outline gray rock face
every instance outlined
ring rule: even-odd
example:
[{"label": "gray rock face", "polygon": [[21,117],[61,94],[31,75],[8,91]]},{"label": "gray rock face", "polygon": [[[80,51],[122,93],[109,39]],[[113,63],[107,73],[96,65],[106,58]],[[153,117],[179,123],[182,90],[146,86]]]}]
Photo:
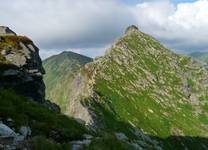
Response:
[{"label": "gray rock face", "polygon": [[26,126],[22,126],[20,129],[20,131],[19,131],[24,137],[25,138],[28,136],[30,136],[32,132],[30,128],[31,127]]},{"label": "gray rock face", "polygon": [[16,135],[16,133],[6,125],[2,123],[0,123],[0,136],[11,137],[15,137]]},{"label": "gray rock face", "polygon": [[27,137],[28,136],[31,134],[31,129],[29,127],[23,126],[20,128],[20,133],[22,134],[16,133],[14,132],[16,131],[14,131],[9,127],[5,124],[4,125],[1,121],[0,124],[0,149],[7,150],[11,150],[22,149],[25,147],[22,144],[22,143]]},{"label": "gray rock face", "polygon": [[138,31],[139,30],[137,26],[133,25],[132,25],[128,27],[127,28],[125,32],[126,34],[131,32],[134,31]]},{"label": "gray rock face", "polygon": [[[18,94],[28,98],[39,102],[40,103],[44,103],[45,101],[45,85],[43,81],[43,75],[45,72],[42,66],[42,62],[39,55],[39,50],[29,38],[21,36],[18,36],[12,31],[7,27],[0,27],[0,40],[1,38],[0,44],[5,45],[5,46],[0,48],[0,56],[4,58],[7,63],[1,62],[1,59],[0,62],[0,88],[7,89],[12,89]],[[10,35],[9,37],[4,35]],[[7,42],[10,41],[11,39],[11,42]]]},{"label": "gray rock face", "polygon": [[69,143],[72,145],[72,150],[83,150],[84,148],[84,146],[89,145],[91,142],[91,140],[88,139],[81,141],[73,141]]},{"label": "gray rock face", "polygon": [[117,139],[122,140],[128,140],[127,136],[123,133],[115,133],[115,134],[117,138]]},{"label": "gray rock face", "polygon": [[45,72],[42,66],[42,64],[41,60],[39,56],[39,50],[33,43],[27,44],[25,44],[21,42],[19,43],[20,49],[16,50],[15,48],[11,47],[9,51],[5,52],[7,50],[2,50],[1,55],[5,57],[7,61],[8,61],[12,64],[23,69],[25,71],[34,75],[40,75],[40,76],[44,74]]},{"label": "gray rock face", "polygon": [[43,105],[48,108],[56,111],[56,112],[60,112],[61,111],[60,107],[56,104],[51,102],[48,100],[46,100]]},{"label": "gray rock face", "polygon": [[16,35],[16,33],[11,30],[7,27],[3,26],[0,26],[0,35]]}]

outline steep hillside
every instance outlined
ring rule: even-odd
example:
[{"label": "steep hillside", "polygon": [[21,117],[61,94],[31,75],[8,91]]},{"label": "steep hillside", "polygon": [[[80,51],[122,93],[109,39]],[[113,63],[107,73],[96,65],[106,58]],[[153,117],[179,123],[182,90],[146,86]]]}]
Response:
[{"label": "steep hillside", "polygon": [[189,54],[189,55],[194,58],[204,62],[207,63],[208,63],[208,53],[206,52],[196,52]]},{"label": "steep hillside", "polygon": [[[24,36],[19,36],[17,35],[7,27],[0,26],[0,103],[0,149],[7,150],[25,149],[30,150],[66,150],[70,149],[75,150],[88,149],[92,150],[93,149],[136,149],[131,142],[123,141],[113,133],[103,132],[101,133],[93,131],[87,128],[76,119],[65,116],[58,111],[58,106],[44,99],[45,88],[42,78],[44,71],[41,60],[38,54],[39,50],[30,39]],[[55,59],[59,65],[59,61],[69,62],[67,60],[71,57],[69,65],[66,64],[67,69],[61,70],[61,66],[57,66],[61,72],[55,71],[50,72],[63,77],[61,73],[68,73],[76,70],[82,65],[90,61],[92,59],[72,53],[63,53],[61,59]],[[72,61],[75,65],[71,65]]]},{"label": "steep hillside", "polygon": [[[143,132],[153,137],[162,138],[168,138],[175,137],[174,141],[179,137],[177,144],[170,144],[169,140],[163,141],[163,147],[171,149],[190,147],[190,148],[197,144],[202,146],[198,148],[204,149],[208,148],[208,142],[205,138],[203,145],[198,141],[188,137],[208,137],[208,85],[207,70],[199,63],[193,60],[189,57],[180,56],[170,51],[153,38],[139,31],[134,25],[127,29],[126,33],[123,37],[116,41],[103,57],[98,58],[84,67],[70,85],[77,85],[70,93],[68,101],[70,105],[66,109],[67,114],[86,121],[92,127],[99,130],[107,130],[115,132],[123,133],[129,138],[138,139]],[[63,85],[62,89],[66,88]]]},{"label": "steep hillside", "polygon": [[93,133],[86,128],[75,120],[57,112],[58,106],[45,100],[45,87],[42,76],[45,72],[42,66],[42,62],[39,56],[39,50],[29,38],[17,35],[7,27],[0,26],[0,149],[6,150],[25,149],[31,150],[32,149],[69,149],[74,146],[68,142],[76,140],[84,140],[83,134]]},{"label": "steep hillside", "polygon": [[[69,148],[71,145],[63,144],[57,144],[60,143],[65,143],[69,142],[73,140],[82,140],[84,135],[90,132],[82,125],[72,118],[67,117],[61,114],[42,106],[35,102],[29,100],[23,97],[19,96],[14,92],[9,90],[0,90],[0,117],[1,121],[6,124],[13,129],[16,133],[20,132],[22,127],[29,127],[31,131],[31,135],[28,135],[27,139],[16,144],[12,142],[12,136],[5,136],[1,137],[2,127],[0,122],[0,149],[2,148],[8,150],[2,145],[10,145],[8,149],[16,146],[23,150],[23,147],[27,147],[29,149],[39,149],[35,147],[41,146],[43,149],[50,148],[45,145],[49,142],[48,146],[53,144],[55,150],[64,146]],[[42,141],[37,143],[40,138]],[[8,141],[5,144],[4,141]]]},{"label": "steep hillside", "polygon": [[82,67],[87,63],[91,62],[92,60],[91,58],[84,56],[71,52],[63,52],[63,53],[51,57],[43,61],[43,65],[45,69],[46,73],[44,77],[44,81],[46,85],[46,98],[57,104],[61,107],[62,112],[65,112],[66,108],[68,105],[68,99],[70,99],[69,95],[70,95],[71,88],[77,88],[71,86],[71,83],[74,78],[81,67]]}]

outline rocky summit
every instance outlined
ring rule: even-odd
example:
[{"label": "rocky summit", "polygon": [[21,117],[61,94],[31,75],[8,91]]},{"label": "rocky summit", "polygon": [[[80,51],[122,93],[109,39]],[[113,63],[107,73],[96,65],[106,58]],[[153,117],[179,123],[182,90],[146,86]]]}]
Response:
[{"label": "rocky summit", "polygon": [[[135,149],[208,149],[208,140],[206,139],[208,135],[208,102],[207,98],[208,82],[207,76],[208,72],[204,65],[199,62],[194,60],[189,57],[176,54],[165,47],[158,41],[152,37],[144,33],[140,32],[136,26],[131,26],[127,28],[124,36],[114,42],[111,48],[107,50],[105,55],[97,58],[92,62],[85,64],[77,74],[70,81],[71,90],[68,94],[68,98],[65,109],[65,113],[70,116],[84,120],[87,125],[94,130],[99,131],[106,131],[115,133],[116,137],[126,141],[131,141]],[[59,88],[66,89],[64,85]]]},{"label": "rocky summit", "polygon": [[41,60],[39,56],[39,50],[29,38],[25,36],[19,36],[17,35],[7,27],[2,27],[1,25],[0,30],[0,66],[1,64],[0,70],[1,68],[0,77],[0,88],[8,89],[12,89],[14,90],[19,94],[40,102],[42,103],[44,101],[45,95],[45,86],[42,77],[44,73],[44,69],[43,69]]}]

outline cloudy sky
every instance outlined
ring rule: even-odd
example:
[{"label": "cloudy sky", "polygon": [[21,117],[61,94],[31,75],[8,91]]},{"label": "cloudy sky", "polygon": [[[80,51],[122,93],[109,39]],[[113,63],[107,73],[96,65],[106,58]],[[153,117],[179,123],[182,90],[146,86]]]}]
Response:
[{"label": "cloudy sky", "polygon": [[49,56],[65,50],[69,50],[93,57],[103,54],[106,48],[110,46],[114,39],[122,35],[126,27],[132,24],[137,25],[141,31],[145,32],[152,35],[163,43],[168,47],[179,53],[189,53],[195,51],[208,51],[208,0],[0,0],[0,25],[8,26],[18,34],[26,35],[32,39],[41,50],[41,57],[45,58]]}]

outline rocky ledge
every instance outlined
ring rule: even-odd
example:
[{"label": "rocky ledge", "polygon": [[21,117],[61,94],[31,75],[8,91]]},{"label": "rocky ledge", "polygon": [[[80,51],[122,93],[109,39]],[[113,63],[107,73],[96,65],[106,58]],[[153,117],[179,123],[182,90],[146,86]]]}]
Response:
[{"label": "rocky ledge", "polygon": [[45,72],[43,68],[41,59],[39,55],[39,50],[32,41],[28,37],[24,36],[19,36],[14,32],[7,27],[0,26],[0,89],[10,89],[16,92],[17,94],[38,102],[39,103],[52,109],[59,110],[58,106],[49,102],[45,100],[45,85],[43,81],[43,76]]}]

